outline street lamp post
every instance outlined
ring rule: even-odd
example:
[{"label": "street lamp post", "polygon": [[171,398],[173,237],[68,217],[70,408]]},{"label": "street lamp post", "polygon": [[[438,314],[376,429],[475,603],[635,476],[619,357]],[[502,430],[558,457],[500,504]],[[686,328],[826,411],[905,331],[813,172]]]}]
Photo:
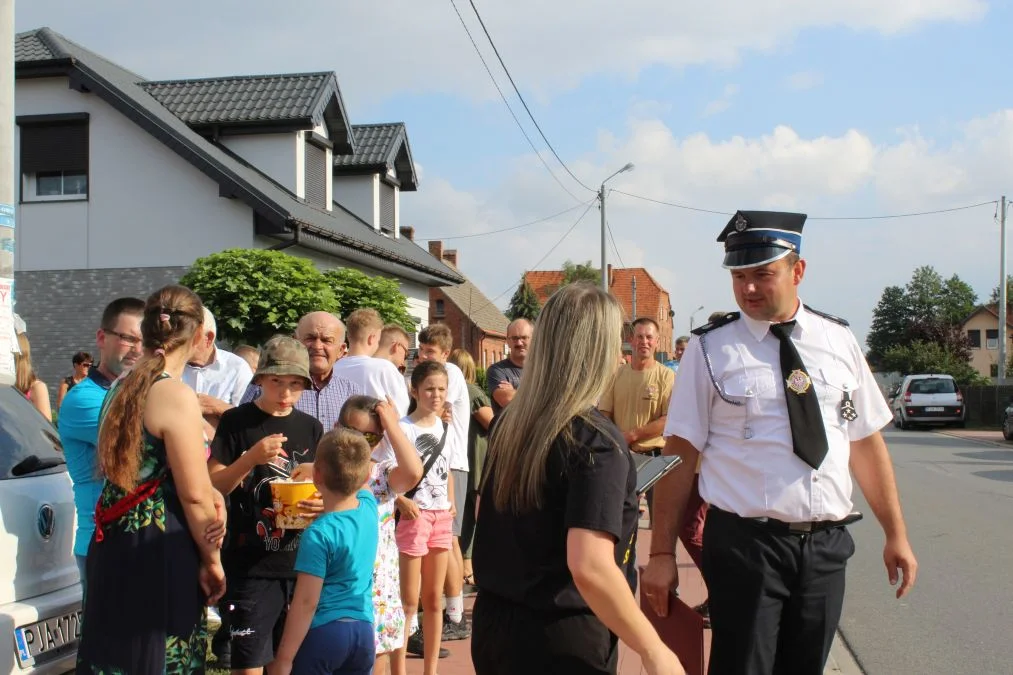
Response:
[{"label": "street lamp post", "polygon": [[690,320],[690,332],[692,332],[694,325],[694,318],[696,313],[704,309],[704,306],[701,305],[695,310],[691,313]]},{"label": "street lamp post", "polygon": [[601,277],[603,290],[607,293],[609,289],[607,266],[607,251],[606,247],[607,241],[606,196],[605,184],[614,177],[624,172],[630,171],[634,169],[634,163],[627,163],[627,164],[604,180],[601,184],[598,196],[600,203],[601,225]]}]

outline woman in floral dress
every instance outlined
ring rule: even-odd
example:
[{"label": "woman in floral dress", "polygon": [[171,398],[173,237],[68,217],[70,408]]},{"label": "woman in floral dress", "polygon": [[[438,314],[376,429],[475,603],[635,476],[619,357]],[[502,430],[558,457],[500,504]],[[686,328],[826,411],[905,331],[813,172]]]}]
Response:
[{"label": "woman in floral dress", "polygon": [[111,390],[102,414],[97,451],[105,482],[96,510],[96,530],[88,551],[86,567],[88,595],[86,599],[76,673],[120,675],[204,673],[206,644],[206,604],[217,601],[224,591],[225,579],[219,556],[220,535],[207,536],[224,524],[216,515],[218,504],[207,470],[203,447],[201,411],[195,395],[179,378],[196,342],[201,339],[202,307],[199,298],[186,288],[171,285],[148,297],[141,327],[145,357]]},{"label": "woman in floral dress", "polygon": [[401,430],[396,408],[390,397],[385,403],[368,396],[352,396],[343,406],[339,420],[341,426],[363,433],[374,450],[374,460],[369,485],[377,501],[380,521],[379,539],[373,579],[373,601],[376,638],[376,659],[373,674],[387,673],[388,654],[403,646],[405,635],[405,618],[401,602],[398,551],[395,540],[394,503],[396,495],[410,490],[421,480],[423,466],[414,445]]}]

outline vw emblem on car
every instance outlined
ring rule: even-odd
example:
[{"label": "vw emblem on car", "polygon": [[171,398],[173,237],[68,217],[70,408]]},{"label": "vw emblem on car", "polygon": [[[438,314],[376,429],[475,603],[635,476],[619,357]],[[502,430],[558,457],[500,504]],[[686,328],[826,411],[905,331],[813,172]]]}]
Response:
[{"label": "vw emblem on car", "polygon": [[53,535],[55,528],[55,512],[52,506],[48,504],[43,504],[38,511],[37,524],[38,530],[43,540],[49,540]]}]

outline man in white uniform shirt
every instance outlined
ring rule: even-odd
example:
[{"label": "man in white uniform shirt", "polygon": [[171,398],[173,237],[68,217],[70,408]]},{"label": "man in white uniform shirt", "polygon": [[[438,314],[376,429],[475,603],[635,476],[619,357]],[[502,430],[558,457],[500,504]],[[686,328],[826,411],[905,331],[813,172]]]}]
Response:
[{"label": "man in white uniform shirt", "polygon": [[245,359],[225,350],[216,347],[217,327],[213,314],[205,307],[204,311],[203,338],[185,368],[182,377],[183,381],[198,394],[205,419],[212,428],[216,427],[218,419],[227,410],[238,405],[253,377],[253,372]]},{"label": "man in white uniform shirt", "polygon": [[797,295],[807,264],[799,258],[804,214],[738,211],[717,239],[725,244],[724,267],[731,270],[733,292],[740,310],[697,329],[681,361],[665,430],[665,454],[682,456],[684,467],[667,476],[656,488],[656,514],[649,562],[643,577],[642,591],[660,616],[667,615],[670,591],[678,586],[675,545],[698,456],[702,455],[699,479],[700,495],[709,505],[702,558],[713,632],[709,675],[821,674],[842,612],[846,565],[855,547],[846,525],[852,521],[852,472],[887,537],[883,556],[891,585],[903,579],[895,595],[902,598],[915,582],[917,564],[907,537],[890,458],[880,430],[892,417],[855,338],[845,322],[804,306]]},{"label": "man in white uniform shirt", "polygon": [[347,383],[355,394],[371,396],[382,401],[388,396],[393,400],[400,416],[407,415],[410,399],[405,379],[394,364],[387,360],[375,358],[384,324],[378,312],[374,309],[364,308],[353,311],[345,320],[348,343],[347,355],[334,363],[332,376]]}]

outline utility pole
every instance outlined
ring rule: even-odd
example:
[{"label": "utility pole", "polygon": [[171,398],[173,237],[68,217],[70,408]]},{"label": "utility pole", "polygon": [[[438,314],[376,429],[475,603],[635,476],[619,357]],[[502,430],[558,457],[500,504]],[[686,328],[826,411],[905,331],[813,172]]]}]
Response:
[{"label": "utility pole", "polygon": [[1000,201],[1000,276],[998,310],[999,319],[998,338],[998,384],[1002,385],[1006,383],[1007,345],[1007,301],[1006,240],[1006,215],[1007,205],[1006,198],[1003,194]]},{"label": "utility pole", "polygon": [[607,226],[606,213],[606,198],[605,183],[603,182],[600,187],[598,195],[600,206],[601,228],[601,280],[602,288],[607,294],[609,291],[606,251]]},{"label": "utility pole", "polygon": [[14,42],[14,10],[15,0],[0,0],[0,68],[7,76],[0,78],[0,383],[14,384],[14,350],[17,346],[14,324],[13,307],[13,280],[14,274],[15,224],[14,134],[15,118],[14,95],[15,91]]},{"label": "utility pole", "polygon": [[600,204],[601,226],[601,278],[602,288],[607,294],[609,291],[609,284],[606,253],[607,224],[606,211],[606,193],[605,184],[615,176],[634,169],[633,163],[628,163],[620,169],[612,174],[602,182],[597,195]]}]

